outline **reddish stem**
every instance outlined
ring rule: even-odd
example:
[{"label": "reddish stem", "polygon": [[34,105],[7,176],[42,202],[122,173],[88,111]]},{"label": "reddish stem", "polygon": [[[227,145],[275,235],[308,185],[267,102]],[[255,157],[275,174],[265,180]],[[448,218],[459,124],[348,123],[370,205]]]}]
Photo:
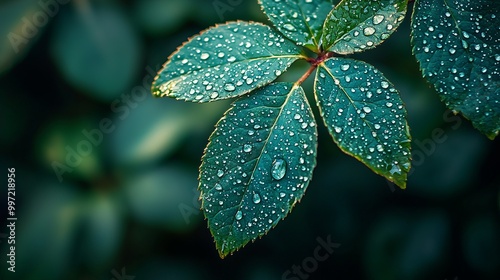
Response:
[{"label": "reddish stem", "polygon": [[308,70],[295,84],[297,85],[301,85],[314,71],[318,66],[318,65],[322,63],[326,60],[334,56],[336,54],[332,52],[322,52],[318,54],[317,58],[307,58],[307,60],[311,65],[311,66]]}]

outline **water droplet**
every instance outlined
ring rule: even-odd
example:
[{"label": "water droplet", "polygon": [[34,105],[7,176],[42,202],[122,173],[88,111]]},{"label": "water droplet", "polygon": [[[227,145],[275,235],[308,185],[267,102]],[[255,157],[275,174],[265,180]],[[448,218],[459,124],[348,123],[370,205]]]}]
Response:
[{"label": "water droplet", "polygon": [[387,89],[389,87],[389,83],[386,81],[382,81],[381,84],[382,88]]},{"label": "water droplet", "polygon": [[280,198],[284,198],[286,195],[286,193],[282,192],[279,194]]},{"label": "water droplet", "polygon": [[276,70],[275,73],[276,76],[280,76],[282,73],[282,71],[280,70]]},{"label": "water droplet", "polygon": [[381,145],[377,145],[377,149],[379,152],[383,152],[384,150],[383,146]]},{"label": "water droplet", "polygon": [[218,182],[215,186],[215,189],[218,191],[222,191],[223,188],[222,187]]},{"label": "water droplet", "polygon": [[236,61],[236,57],[232,56],[228,58],[228,62],[232,62]]},{"label": "water droplet", "polygon": [[239,210],[237,211],[235,216],[236,220],[241,220],[243,216],[243,214],[241,210]]},{"label": "water droplet", "polygon": [[435,31],[434,30],[434,27],[432,26],[431,26],[427,29],[431,32]]},{"label": "water droplet", "polygon": [[220,52],[219,54],[218,52],[218,57],[221,58],[222,58],[226,55],[222,52]]},{"label": "water droplet", "polygon": [[186,59],[184,59],[180,62],[183,64],[189,63],[188,62],[188,60]]},{"label": "water droplet", "polygon": [[227,84],[224,86],[224,90],[229,91],[231,92],[235,90],[235,86],[232,84]]},{"label": "water droplet", "polygon": [[293,32],[297,30],[296,29],[292,24],[286,23],[288,24],[284,24],[283,27],[284,28],[289,31]]},{"label": "water droplet", "polygon": [[218,170],[217,175],[219,178],[223,176],[224,175],[224,171],[222,170]]},{"label": "water droplet", "polygon": [[345,64],[341,66],[341,68],[343,71],[347,71],[350,67],[350,65],[349,64]]},{"label": "water droplet", "polygon": [[363,111],[367,113],[370,113],[371,112],[371,108],[369,107],[363,107]]},{"label": "water droplet", "polygon": [[208,59],[210,55],[207,53],[202,53],[200,57],[200,59],[204,60]]},{"label": "water droplet", "polygon": [[280,180],[284,178],[285,175],[287,170],[286,171],[287,166],[286,162],[282,159],[276,159],[273,163],[271,169],[271,173],[272,177],[276,180]]},{"label": "water droplet", "polygon": [[217,98],[219,95],[219,93],[217,92],[213,92],[210,97],[213,99]]},{"label": "water droplet", "polygon": [[500,54],[495,54],[495,59],[496,61],[500,61]]},{"label": "water droplet", "polygon": [[246,82],[248,85],[252,84],[254,80],[252,78],[248,78],[247,77]]},{"label": "water droplet", "polygon": [[337,133],[341,133],[342,132],[342,128],[340,127],[336,127],[334,128],[336,132]]},{"label": "water droplet", "polygon": [[253,199],[252,199],[254,203],[259,204],[261,202],[261,198],[259,194],[255,193],[253,196]]},{"label": "water droplet", "polygon": [[243,151],[247,153],[250,153],[252,150],[252,146],[248,144],[245,144],[243,148]]},{"label": "water droplet", "polygon": [[364,35],[366,36],[370,36],[374,34],[376,30],[374,29],[376,28],[370,27],[366,27],[363,31]]},{"label": "water droplet", "polygon": [[376,25],[380,24],[384,19],[385,17],[382,15],[375,15],[373,18],[373,24]]},{"label": "water droplet", "polygon": [[449,51],[450,54],[455,54],[456,50],[454,48],[450,48]]}]

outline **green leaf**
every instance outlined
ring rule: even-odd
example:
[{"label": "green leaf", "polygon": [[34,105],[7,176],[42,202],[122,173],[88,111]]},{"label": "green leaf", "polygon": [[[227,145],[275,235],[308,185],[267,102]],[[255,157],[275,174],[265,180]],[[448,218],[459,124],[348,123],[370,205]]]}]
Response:
[{"label": "green leaf", "polygon": [[372,1],[344,0],[337,5],[328,16],[324,24],[323,43],[324,49],[341,54],[349,54],[362,51],[373,48],[381,43],[389,37],[397,28],[403,20],[406,12],[407,0],[388,0]]},{"label": "green leaf", "polygon": [[320,47],[320,41],[324,22],[328,14],[334,7],[331,1],[325,0],[259,0],[264,11],[268,16],[271,21],[281,33],[299,45],[307,47],[314,51],[318,51]]},{"label": "green leaf", "polygon": [[115,6],[100,4],[93,2],[84,11],[76,6],[62,10],[55,21],[54,31],[50,44],[50,50],[55,64],[58,68],[60,73],[71,85],[96,99],[107,102],[111,102],[130,88],[137,77],[141,63],[142,44],[126,14]]},{"label": "green leaf", "polygon": [[481,0],[471,1],[449,0],[421,0],[416,3],[412,21],[412,37],[413,51],[425,77],[434,85],[445,104],[456,113],[461,112],[466,118],[470,119],[475,127],[491,139],[498,135],[500,126],[500,41],[499,36],[500,16],[498,12],[500,8],[500,2],[496,0]]},{"label": "green leaf", "polygon": [[200,188],[203,209],[220,255],[224,257],[242,247],[250,241],[265,234],[290,212],[292,208],[302,197],[312,176],[316,156],[317,140],[316,126],[313,115],[302,88],[289,83],[276,83],[263,88],[250,95],[237,100],[232,107],[219,122],[206,149],[200,169]]},{"label": "green leaf", "polygon": [[212,28],[192,38],[173,54],[155,79],[152,90],[155,95],[174,97],[178,99],[195,102],[206,102],[230,98],[242,95],[273,81],[295,61],[299,58],[304,58],[297,46],[274,31],[268,26],[256,23],[234,22]]},{"label": "green leaf", "polygon": [[326,125],[334,140],[341,150],[362,162],[376,173],[382,175],[402,188],[406,187],[407,174],[410,168],[410,136],[406,118],[406,111],[398,92],[380,72],[372,66],[364,62],[348,59],[332,58],[319,65],[315,83],[316,98]]}]

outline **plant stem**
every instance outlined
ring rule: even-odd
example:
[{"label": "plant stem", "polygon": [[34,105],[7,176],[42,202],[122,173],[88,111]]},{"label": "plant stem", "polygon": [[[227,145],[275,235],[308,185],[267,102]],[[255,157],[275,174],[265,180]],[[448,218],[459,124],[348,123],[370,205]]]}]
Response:
[{"label": "plant stem", "polygon": [[311,65],[311,66],[307,71],[295,84],[295,86],[300,86],[314,71],[318,66],[318,65],[322,63],[326,60],[334,56],[336,54],[332,52],[322,52],[320,53],[319,53],[317,58],[308,58],[307,60]]}]

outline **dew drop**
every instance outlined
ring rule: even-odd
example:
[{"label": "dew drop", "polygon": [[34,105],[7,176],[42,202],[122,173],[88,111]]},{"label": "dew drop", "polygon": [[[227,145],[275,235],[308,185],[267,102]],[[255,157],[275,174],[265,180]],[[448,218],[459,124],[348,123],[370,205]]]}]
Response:
[{"label": "dew drop", "polygon": [[369,107],[363,107],[363,111],[366,113],[370,113],[371,112],[371,108]]},{"label": "dew drop", "polygon": [[456,50],[454,48],[450,48],[449,51],[450,54],[455,54]]},{"label": "dew drop", "polygon": [[283,27],[285,29],[292,32],[296,31],[296,29],[292,24],[286,23],[288,24],[284,24]]},{"label": "dew drop", "polygon": [[215,186],[215,189],[218,191],[222,191],[223,188],[222,187],[218,182]]},{"label": "dew drop", "polygon": [[280,180],[283,179],[286,173],[287,164],[286,163],[283,159],[276,159],[273,163],[271,169],[271,173],[272,177],[276,180]]},{"label": "dew drop", "polygon": [[350,65],[349,64],[345,64],[341,66],[341,70],[346,71],[350,68]]},{"label": "dew drop", "polygon": [[389,87],[389,83],[386,81],[382,81],[381,84],[382,88],[387,89]]},{"label": "dew drop", "polygon": [[261,202],[261,198],[259,194],[255,193],[253,196],[253,199],[252,199],[254,203],[259,204]]},{"label": "dew drop", "polygon": [[248,144],[245,144],[243,148],[243,151],[247,153],[250,153],[252,150],[252,146]]},{"label": "dew drop", "polygon": [[384,19],[385,17],[382,15],[375,15],[373,18],[373,24],[376,25],[380,24]]},{"label": "dew drop", "polygon": [[210,55],[207,53],[202,53],[200,57],[200,59],[204,60],[208,59]]},{"label": "dew drop", "polygon": [[224,171],[222,170],[218,170],[217,175],[219,178],[223,176],[224,175]]},{"label": "dew drop", "polygon": [[366,27],[363,31],[364,35],[366,36],[370,36],[374,34],[376,30],[374,29],[376,28],[370,27]]},{"label": "dew drop", "polygon": [[334,128],[336,133],[341,133],[342,132],[342,128],[340,127],[336,127]]},{"label": "dew drop", "polygon": [[283,198],[287,195],[283,192],[282,192],[279,194],[280,198]]},{"label": "dew drop", "polygon": [[227,84],[224,86],[224,90],[229,91],[231,92],[235,90],[235,86],[232,84]]},{"label": "dew drop", "polygon": [[243,216],[243,214],[241,210],[239,210],[236,212],[235,219],[237,220],[241,220]]},{"label": "dew drop", "polygon": [[210,97],[213,99],[217,98],[219,95],[219,93],[215,92],[213,92]]}]

